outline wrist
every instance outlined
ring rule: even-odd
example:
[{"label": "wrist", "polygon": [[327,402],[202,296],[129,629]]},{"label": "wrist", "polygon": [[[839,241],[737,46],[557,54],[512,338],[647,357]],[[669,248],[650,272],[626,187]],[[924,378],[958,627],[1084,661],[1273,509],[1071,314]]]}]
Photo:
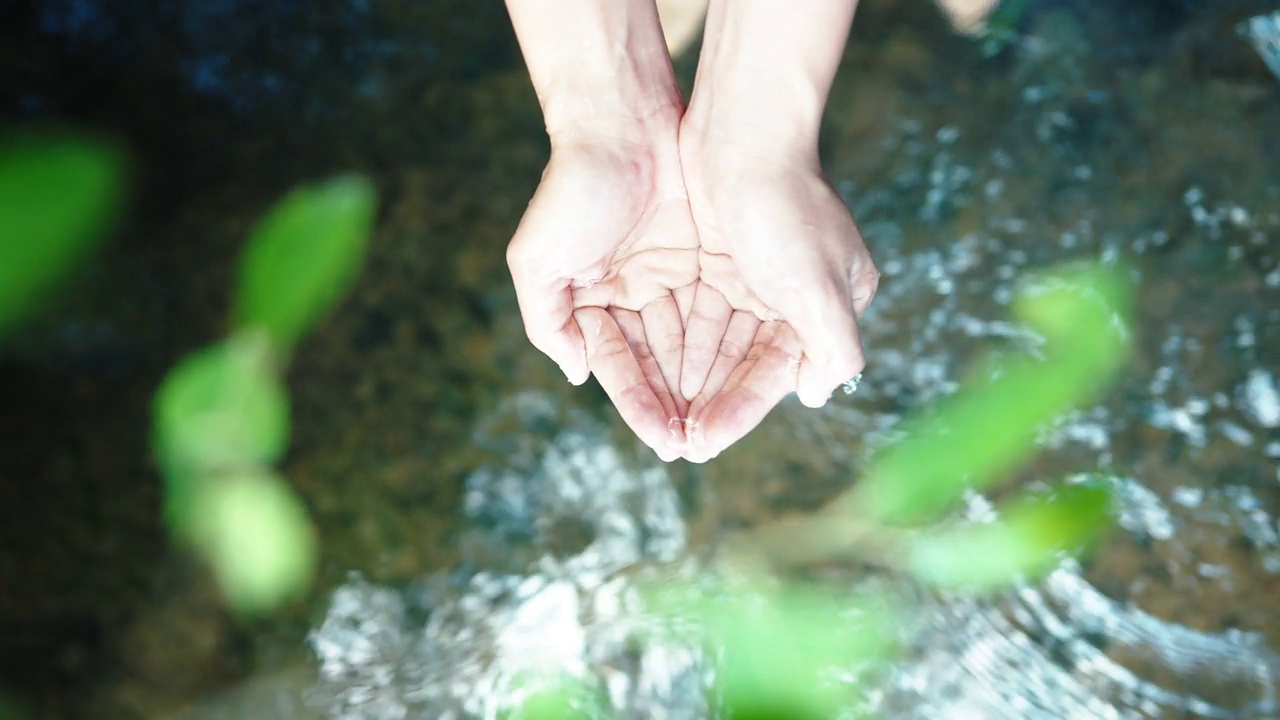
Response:
[{"label": "wrist", "polygon": [[684,107],[653,0],[506,0],[552,144],[583,137],[643,142],[650,136],[666,131],[673,135]]},{"label": "wrist", "polygon": [[538,84],[538,95],[548,135],[554,145],[568,138],[589,137],[610,138],[639,143],[662,133],[674,134],[684,110],[684,104],[663,44],[657,53],[651,45],[633,37],[625,37],[604,46],[569,50],[568,60],[578,65]]},{"label": "wrist", "polygon": [[675,144],[684,110],[678,94],[670,98],[664,98],[645,92],[633,92],[616,86],[598,93],[582,90],[567,90],[562,94],[548,96],[542,104],[546,130],[553,150],[574,145],[615,145],[651,149]]},{"label": "wrist", "polygon": [[767,163],[772,165],[808,163],[817,159],[823,101],[814,98],[781,101],[758,94],[754,96],[720,93],[713,96],[702,96],[705,101],[691,105],[680,122],[680,140],[682,156],[704,165],[747,164]]},{"label": "wrist", "polygon": [[707,149],[726,150],[772,159],[810,159],[816,157],[821,122],[828,95],[841,59],[857,0],[808,0],[799,4],[786,0],[712,0],[695,86],[680,138]]}]

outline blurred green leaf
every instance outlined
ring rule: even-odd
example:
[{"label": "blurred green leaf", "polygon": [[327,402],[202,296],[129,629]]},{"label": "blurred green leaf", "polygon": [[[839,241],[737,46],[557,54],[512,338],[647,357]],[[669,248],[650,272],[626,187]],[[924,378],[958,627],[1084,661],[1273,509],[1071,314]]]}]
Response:
[{"label": "blurred green leaf", "polygon": [[1009,362],[991,372],[992,376],[968,385],[939,403],[934,418],[904,422],[905,439],[883,450],[852,497],[859,511],[878,522],[911,523],[930,519],[953,504],[966,489],[991,486],[1035,453],[1035,438],[1046,423],[1097,395],[1114,377],[1126,358],[1129,345],[1127,293],[1115,269],[1092,266],[1072,269],[1041,279],[1019,297],[1014,308],[1020,318],[1047,339],[1043,358]]},{"label": "blurred green leaf", "polygon": [[119,208],[123,170],[123,157],[112,145],[80,137],[51,135],[39,137],[23,136],[0,142],[0,337],[45,299],[49,292],[100,242]]},{"label": "blurred green leaf", "polygon": [[906,567],[921,580],[950,589],[971,590],[988,590],[1007,585],[1020,578],[1031,578],[1055,568],[1065,555],[1076,555],[1092,545],[1106,529],[1111,508],[1110,488],[1096,482],[1062,486],[1051,493],[1023,497],[999,514],[1001,518],[989,524],[971,524],[961,527],[928,532],[915,538],[906,549]]},{"label": "blurred green leaf", "polygon": [[561,683],[534,693],[530,696],[518,707],[502,715],[503,720],[572,720],[578,718],[599,717],[601,705],[599,697],[580,678],[565,677]]},{"label": "blurred green leaf", "polygon": [[272,464],[284,456],[289,436],[289,414],[286,390],[274,370],[269,341],[260,333],[241,333],[223,342],[209,347],[187,357],[171,370],[162,383],[155,400],[154,446],[159,461],[173,489],[193,477]]},{"label": "blurred green leaf", "polygon": [[1129,321],[1132,304],[1132,284],[1125,279],[1125,266],[1090,263],[1068,265],[1029,280],[1014,299],[1013,315],[1047,338],[1051,352],[1073,365],[1094,365],[1090,369],[1115,369],[1125,360],[1130,340]]},{"label": "blurred green leaf", "polygon": [[563,720],[576,717],[569,691],[565,690],[553,690],[540,693],[526,700],[519,710],[506,716],[506,720]]},{"label": "blurred green leaf", "polygon": [[873,598],[834,597],[793,584],[778,591],[765,594],[743,593],[710,601],[700,609],[716,646],[723,648],[719,688],[732,717],[807,719],[816,720],[835,717],[837,709],[847,704],[854,688],[833,677],[833,673],[849,672],[859,665],[880,662],[892,654],[896,640],[897,619],[887,606]]},{"label": "blurred green leaf", "polygon": [[298,597],[307,589],[314,573],[317,556],[316,537],[302,502],[288,485],[277,476],[263,473],[243,473],[218,478],[213,481],[200,483],[196,488],[198,511],[190,516],[190,536],[212,566],[225,598],[234,610],[247,614],[270,610]]},{"label": "blurred green leaf", "polygon": [[286,352],[328,312],[352,283],[361,266],[375,214],[376,196],[372,184],[361,177],[344,177],[321,184],[299,188],[290,193],[267,216],[253,234],[240,260],[235,298],[234,320],[237,326],[264,328]]}]

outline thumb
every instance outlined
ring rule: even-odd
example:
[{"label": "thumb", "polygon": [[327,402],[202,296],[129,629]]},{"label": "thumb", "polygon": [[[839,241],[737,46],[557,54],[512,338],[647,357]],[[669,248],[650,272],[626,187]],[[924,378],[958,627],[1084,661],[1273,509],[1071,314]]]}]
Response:
[{"label": "thumb", "polygon": [[544,284],[521,276],[520,272],[513,272],[514,285],[526,335],[536,348],[555,362],[571,384],[578,385],[585,383],[590,373],[587,363],[585,342],[580,328],[573,314],[572,292],[568,283]]},{"label": "thumb", "polygon": [[803,404],[814,409],[824,406],[835,389],[862,371],[865,361],[859,331],[851,302],[827,303],[820,311],[816,309],[808,310],[790,321],[800,339],[804,354],[798,374],[797,395]]},{"label": "thumb", "polygon": [[572,385],[579,386],[586,382],[590,374],[587,364],[585,342],[577,321],[572,317],[557,331],[540,337],[536,340],[530,335],[531,341],[535,346],[557,364],[561,371]]}]

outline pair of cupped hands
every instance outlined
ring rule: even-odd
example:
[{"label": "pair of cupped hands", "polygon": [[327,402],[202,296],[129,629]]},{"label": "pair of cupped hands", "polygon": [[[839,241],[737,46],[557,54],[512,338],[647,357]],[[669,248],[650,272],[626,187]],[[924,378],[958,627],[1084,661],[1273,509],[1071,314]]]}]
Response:
[{"label": "pair of cupped hands", "polygon": [[579,386],[593,373],[627,424],[662,460],[708,461],[755,428],[778,402],[793,391],[807,407],[822,407],[837,388],[863,370],[864,361],[857,320],[874,296],[879,276],[848,209],[822,173],[816,150],[719,136],[695,125],[678,108],[667,116],[627,119],[614,123],[608,132],[576,131],[552,135],[552,153],[539,186],[509,246],[507,256],[527,334],[535,347],[555,361],[571,383]]}]

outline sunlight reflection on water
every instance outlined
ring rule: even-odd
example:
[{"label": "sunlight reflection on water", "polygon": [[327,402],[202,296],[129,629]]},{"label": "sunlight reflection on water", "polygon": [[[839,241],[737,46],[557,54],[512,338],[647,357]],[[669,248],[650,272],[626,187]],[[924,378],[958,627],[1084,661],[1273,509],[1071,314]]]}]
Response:
[{"label": "sunlight reflection on water", "polygon": [[[1150,475],[1136,458],[1133,434],[1157,431],[1186,442],[1198,458],[1224,453],[1264,459],[1275,479],[1278,454],[1262,445],[1273,423],[1275,379],[1269,370],[1241,363],[1229,385],[1205,388],[1182,367],[1207,342],[1173,325],[1144,328],[1156,363],[1126,383],[1127,396],[1070,414],[1042,433],[1046,473],[1080,469],[1108,478],[1118,491],[1120,533],[1132,542],[1105,548],[1130,575],[1064,565],[1040,583],[988,600],[930,598],[909,637],[914,656],[867,696],[865,706],[896,718],[1117,718],[1146,717],[1263,718],[1275,716],[1280,659],[1256,630],[1199,630],[1143,608],[1146,584],[1166,583],[1165,594],[1210,584],[1226,591],[1276,582],[1280,559],[1276,520],[1250,486],[1197,470],[1184,482]],[[635,598],[624,570],[649,564],[669,570],[685,551],[685,532],[676,495],[663,468],[627,469],[602,432],[585,420],[510,466],[480,469],[467,482],[466,511],[488,543],[499,549],[518,541],[533,545],[535,559],[521,568],[432,579],[426,593],[393,596],[357,581],[338,592],[328,621],[312,635],[325,679],[315,696],[338,718],[491,717],[521,697],[517,680],[528,677],[530,657],[559,661],[577,676],[595,678],[615,709],[631,717],[705,717],[709,667],[688,641],[636,643]],[[887,286],[866,322],[870,371],[858,401],[837,402],[820,414],[785,408],[794,435],[818,452],[865,454],[894,435],[897,412],[868,410],[905,395],[918,404],[954,391],[962,364],[952,349],[975,339],[1035,348],[1039,338],[1005,318],[1003,304],[988,289],[1017,281],[1031,264],[1025,251],[999,232],[965,237],[944,250],[881,250]],[[499,411],[534,426],[554,415],[547,399],[526,392]],[[588,543],[566,554],[553,531],[570,518],[587,528]],[[1085,230],[1072,243],[1072,252],[1105,256],[1114,250]],[[1236,323],[1222,341],[1238,349],[1256,344],[1250,323]],[[1225,232],[1208,211],[1195,213],[1197,227],[1206,234]],[[408,622],[412,602],[431,612],[425,625]],[[1151,237],[1139,237],[1126,250],[1140,257]],[[395,612],[370,611],[391,602]]]},{"label": "sunlight reflection on water", "polygon": [[[1280,343],[1280,272],[1274,250],[1280,227],[1275,183],[1260,189],[1190,178],[1171,195],[1136,194],[1114,175],[1125,144],[1150,141],[1111,88],[1082,89],[1087,48],[1065,53],[1048,39],[1029,51],[1020,108],[994,133],[969,141],[988,119],[981,108],[949,111],[937,125],[908,116],[873,144],[884,161],[870,180],[831,162],[835,184],[855,212],[884,276],[878,297],[862,323],[869,365],[860,391],[815,413],[785,402],[778,426],[816,458],[838,457],[855,467],[896,435],[901,415],[955,391],[976,348],[990,345],[1033,353],[1042,340],[1007,316],[1017,285],[1042,267],[1067,259],[1128,260],[1142,289],[1137,318],[1138,356],[1116,393],[1043,429],[1031,477],[1049,480],[1086,473],[1114,484],[1120,501],[1117,532],[1093,560],[1061,566],[1042,582],[985,600],[924,597],[918,623],[908,629],[912,657],[866,694],[862,707],[896,718],[1270,718],[1279,716],[1276,591],[1280,584],[1280,394],[1273,360]],[[478,469],[468,481],[465,507],[481,562],[398,593],[354,581],[336,594],[328,620],[311,636],[323,673],[313,698],[337,718],[492,717],[515,700],[531,654],[555,658],[597,684],[614,709],[629,717],[700,718],[710,713],[703,696],[712,681],[705,659],[686,640],[638,642],[632,579],[637,572],[691,573],[697,569],[678,498],[663,467],[626,468],[602,429],[583,417],[501,467]],[[547,399],[526,392],[495,413],[531,426],[554,416]],[[566,526],[583,538],[565,542]]]}]

